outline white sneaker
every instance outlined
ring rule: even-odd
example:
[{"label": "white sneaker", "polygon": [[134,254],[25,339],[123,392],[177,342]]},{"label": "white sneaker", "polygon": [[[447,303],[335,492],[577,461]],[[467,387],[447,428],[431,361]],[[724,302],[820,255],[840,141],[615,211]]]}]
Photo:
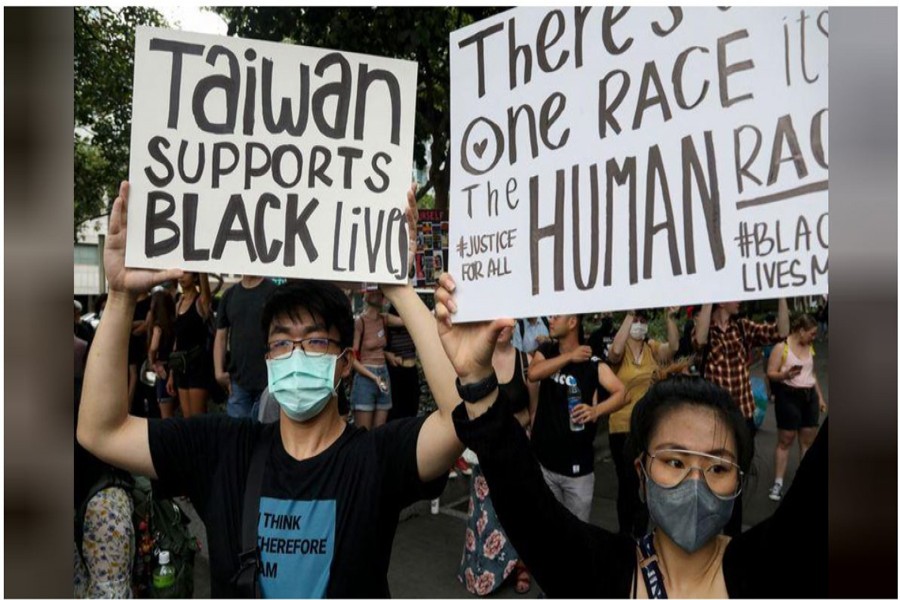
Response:
[{"label": "white sneaker", "polygon": [[776,482],[770,489],[768,495],[769,499],[776,502],[782,500],[782,490],[783,484]]}]

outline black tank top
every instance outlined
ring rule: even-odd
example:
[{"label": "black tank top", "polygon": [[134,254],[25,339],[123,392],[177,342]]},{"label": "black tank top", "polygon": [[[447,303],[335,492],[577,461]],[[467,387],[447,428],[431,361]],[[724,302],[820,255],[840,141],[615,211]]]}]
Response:
[{"label": "black tank top", "polygon": [[502,383],[498,386],[504,391],[508,398],[513,412],[516,413],[529,407],[529,394],[528,389],[524,381],[524,376],[522,368],[523,358],[520,351],[516,348],[515,353],[515,369],[512,379],[507,383]]},{"label": "black tank top", "polygon": [[184,314],[177,314],[174,325],[176,343],[177,349],[185,351],[199,346],[201,347],[205,346],[208,334],[208,329],[206,324],[197,310],[196,306],[197,298],[195,298],[190,307]]}]

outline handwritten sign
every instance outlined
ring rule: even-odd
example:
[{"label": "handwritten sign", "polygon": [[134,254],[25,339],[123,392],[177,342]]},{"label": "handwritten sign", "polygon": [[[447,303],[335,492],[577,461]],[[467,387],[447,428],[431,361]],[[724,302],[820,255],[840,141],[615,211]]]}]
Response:
[{"label": "handwritten sign", "polygon": [[819,8],[518,8],[451,33],[451,252],[449,269],[458,283],[459,321],[558,314],[823,293],[827,291],[828,253],[828,10]]},{"label": "handwritten sign", "polygon": [[405,282],[408,241],[404,214],[412,154],[417,66],[413,62],[293,45],[140,27],[136,31],[133,114],[126,265],[132,266],[348,281]]}]

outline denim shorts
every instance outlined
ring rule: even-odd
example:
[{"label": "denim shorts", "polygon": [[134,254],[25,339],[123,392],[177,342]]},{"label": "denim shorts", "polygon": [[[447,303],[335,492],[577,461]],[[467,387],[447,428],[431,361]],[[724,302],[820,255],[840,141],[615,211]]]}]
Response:
[{"label": "denim shorts", "polygon": [[358,373],[355,376],[350,400],[352,409],[364,412],[371,412],[375,410],[388,410],[393,407],[390,391],[390,379],[386,365],[378,367],[366,365],[367,369],[377,376],[382,378],[388,385],[388,392],[382,392],[374,381]]}]

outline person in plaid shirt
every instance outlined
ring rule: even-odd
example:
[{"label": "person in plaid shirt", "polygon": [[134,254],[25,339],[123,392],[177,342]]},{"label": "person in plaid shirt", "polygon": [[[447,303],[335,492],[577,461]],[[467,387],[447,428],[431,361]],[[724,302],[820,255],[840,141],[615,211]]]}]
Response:
[{"label": "person in plaid shirt", "polygon": [[[698,355],[706,355],[701,376],[727,390],[741,411],[751,435],[755,436],[756,429],[752,418],[755,405],[750,387],[750,374],[751,352],[753,348],[775,343],[787,337],[790,328],[788,306],[785,298],[779,298],[776,324],[758,323],[746,318],[735,318],[740,309],[740,302],[703,305],[697,318],[692,339],[694,348]],[[735,503],[731,519],[724,530],[726,535],[734,536],[741,532],[742,512],[742,502]]]},{"label": "person in plaid shirt", "polygon": [[734,318],[740,309],[740,302],[730,302],[713,305],[707,304],[702,307],[693,332],[693,345],[698,354],[706,353],[703,376],[708,380],[724,388],[729,392],[751,428],[751,432],[755,434],[752,419],[755,406],[750,385],[750,374],[751,352],[752,348],[773,344],[786,338],[789,333],[789,316],[786,298],[778,300],[778,312],[776,324],[758,323],[745,318]]}]

